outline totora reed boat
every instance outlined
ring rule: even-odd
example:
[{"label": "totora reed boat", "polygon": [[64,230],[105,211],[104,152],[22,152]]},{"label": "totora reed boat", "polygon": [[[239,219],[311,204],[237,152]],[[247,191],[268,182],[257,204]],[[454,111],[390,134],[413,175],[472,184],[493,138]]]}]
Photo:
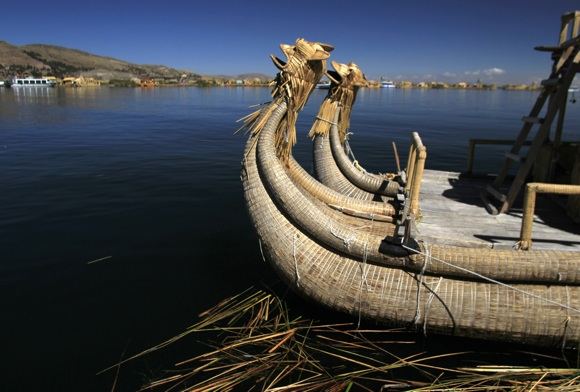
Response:
[{"label": "totora reed boat", "polygon": [[[529,250],[530,209],[534,223],[534,200],[529,195],[546,191],[544,185],[531,184],[522,215],[488,215],[483,201],[479,201],[479,178],[465,178],[454,173],[425,171],[426,149],[418,133],[412,134],[406,169],[390,177],[361,172],[367,181],[376,180],[378,187],[365,190],[366,195],[317,181],[292,158],[292,147],[296,139],[296,117],[323,74],[327,73],[334,85],[320,110],[310,135],[314,137],[314,149],[332,147],[333,128],[337,147],[347,132],[349,113],[355,94],[338,90],[354,90],[364,77],[354,64],[332,63],[336,72],[326,72],[326,63],[333,46],[298,39],[294,45],[281,45],[287,61],[271,56],[279,72],[274,82],[272,101],[243,119],[249,133],[242,164],[242,179],[246,204],[258,235],[261,250],[285,282],[299,293],[333,309],[383,323],[408,326],[424,332],[523,343],[543,346],[576,347],[580,343],[580,235],[564,233],[553,243],[536,239],[551,230],[543,230],[544,223],[536,216],[536,237],[534,238],[540,249]],[[496,237],[506,233],[506,226],[522,224],[519,249],[502,248],[500,243],[487,241],[473,230],[495,230]],[[572,37],[572,44],[564,40],[558,47],[561,53],[568,53],[563,64],[578,70],[578,38]],[[327,167],[339,176],[340,162],[332,149],[326,150]],[[550,103],[564,101],[560,98],[567,93],[567,75],[557,74],[563,80]],[[553,185],[549,190],[568,194],[579,191],[575,185]],[[459,192],[475,191],[476,196],[447,197],[450,187]],[[363,189],[342,171],[352,190]],[[580,24],[580,13],[573,13],[572,23]],[[321,175],[315,152],[316,175]],[[499,202],[510,201],[510,193]],[[340,93],[349,97],[340,102]]]}]

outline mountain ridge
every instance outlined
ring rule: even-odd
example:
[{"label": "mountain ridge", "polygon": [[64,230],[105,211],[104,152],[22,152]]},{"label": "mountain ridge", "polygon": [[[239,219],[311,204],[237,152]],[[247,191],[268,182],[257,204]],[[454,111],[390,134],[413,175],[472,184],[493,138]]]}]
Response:
[{"label": "mountain ridge", "polygon": [[108,56],[95,54],[79,49],[41,43],[34,43],[17,46],[0,39],[0,79],[7,79],[16,75],[23,76],[55,76],[60,78],[68,76],[80,76],[91,77],[103,80],[142,78],[173,80],[188,80],[215,79],[219,80],[236,79],[259,79],[265,81],[271,80],[272,76],[259,73],[244,73],[236,75],[203,75],[186,70],[174,68],[161,64],[138,64]]},{"label": "mountain ridge", "polygon": [[16,75],[25,76],[29,75],[38,76],[55,76],[61,78],[67,76],[82,76],[95,77],[103,80],[141,78],[180,79],[200,79],[201,75],[190,71],[182,70],[163,65],[137,64],[107,56],[96,55],[86,51],[49,44],[28,44],[19,46],[13,45],[5,41],[0,41],[0,78],[9,78]]}]

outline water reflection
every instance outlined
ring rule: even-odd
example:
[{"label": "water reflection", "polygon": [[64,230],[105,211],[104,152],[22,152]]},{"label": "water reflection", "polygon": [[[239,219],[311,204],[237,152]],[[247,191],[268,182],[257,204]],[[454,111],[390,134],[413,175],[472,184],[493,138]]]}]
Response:
[{"label": "water reflection", "polygon": [[2,93],[7,94],[11,94],[14,96],[14,100],[19,103],[28,103],[49,102],[47,103],[53,102],[56,98],[58,92],[56,88],[44,86],[37,86],[33,87],[23,87],[4,89],[3,88]]},{"label": "water reflection", "polygon": [[[24,379],[34,372],[36,378],[60,377],[59,381],[95,385],[95,372],[117,361],[130,336],[130,351],[138,351],[174,334],[191,321],[191,315],[263,278],[272,271],[261,264],[257,241],[245,210],[239,175],[245,140],[241,135],[232,136],[237,120],[251,111],[250,106],[271,100],[269,88],[168,88],[144,89],[102,88],[0,89],[0,250],[0,297],[10,299],[2,309],[10,339],[3,347],[3,354],[14,366],[4,372]],[[391,140],[396,141],[402,155],[406,152],[410,130],[419,130],[429,149],[428,168],[459,170],[465,165],[468,137],[511,138],[521,126],[520,117],[529,111],[538,94],[523,92],[436,90],[362,89],[356,103],[351,124],[355,132],[351,144],[358,157],[370,171],[392,170]],[[316,90],[298,119],[299,139],[294,155],[310,169],[312,146],[306,135],[327,92]],[[580,105],[568,105],[566,135],[580,126]],[[483,170],[488,157],[493,171],[502,156],[481,151],[476,168]],[[22,341],[34,348],[35,362],[28,367],[17,364],[30,363],[30,350],[23,350]],[[85,262],[112,255],[111,261],[89,265]],[[61,339],[46,339],[46,336],[65,336]],[[78,366],[71,371],[71,357]],[[40,321],[44,332],[37,333]]]}]

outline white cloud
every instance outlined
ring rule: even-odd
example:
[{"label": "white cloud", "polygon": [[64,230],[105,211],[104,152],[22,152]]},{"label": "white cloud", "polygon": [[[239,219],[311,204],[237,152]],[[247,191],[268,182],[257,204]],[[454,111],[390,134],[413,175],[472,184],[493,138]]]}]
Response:
[{"label": "white cloud", "polygon": [[474,71],[465,71],[464,74],[467,75],[471,75],[475,76],[480,75],[481,71],[480,70],[476,70]]},{"label": "white cloud", "polygon": [[445,77],[453,77],[457,76],[456,73],[450,72],[444,72],[442,75]]},{"label": "white cloud", "polygon": [[497,67],[494,67],[490,68],[481,70],[465,71],[464,74],[470,76],[475,76],[484,75],[490,77],[501,75],[503,75],[507,72],[505,70]]},{"label": "white cloud", "polygon": [[491,68],[483,70],[483,74],[484,74],[487,76],[503,75],[507,72],[503,69],[495,67],[494,67],[492,68]]}]

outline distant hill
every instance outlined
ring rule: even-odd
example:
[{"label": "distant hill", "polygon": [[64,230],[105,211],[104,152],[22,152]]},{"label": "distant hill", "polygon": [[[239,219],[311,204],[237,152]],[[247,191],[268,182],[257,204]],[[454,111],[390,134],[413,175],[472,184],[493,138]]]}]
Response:
[{"label": "distant hill", "polygon": [[239,79],[255,79],[266,80],[270,80],[274,79],[275,75],[273,74],[271,75],[267,75],[259,73],[244,73],[246,74],[241,74],[237,75],[238,80]]},{"label": "distant hill", "polygon": [[268,75],[260,73],[243,73],[245,74],[231,75],[220,74],[216,75],[204,75],[203,78],[212,79],[218,79],[229,80],[233,79],[246,80],[258,79],[262,81],[268,81],[274,79],[275,75]]},{"label": "distant hill", "polygon": [[18,46],[12,45],[4,41],[0,41],[0,79],[5,79],[17,75],[50,75],[58,77],[73,76],[86,76],[95,77],[103,80],[139,78],[186,79],[199,79],[200,75],[188,71],[180,70],[161,65],[143,65],[135,64],[109,57],[101,56],[78,50],[51,45],[37,44]]}]

